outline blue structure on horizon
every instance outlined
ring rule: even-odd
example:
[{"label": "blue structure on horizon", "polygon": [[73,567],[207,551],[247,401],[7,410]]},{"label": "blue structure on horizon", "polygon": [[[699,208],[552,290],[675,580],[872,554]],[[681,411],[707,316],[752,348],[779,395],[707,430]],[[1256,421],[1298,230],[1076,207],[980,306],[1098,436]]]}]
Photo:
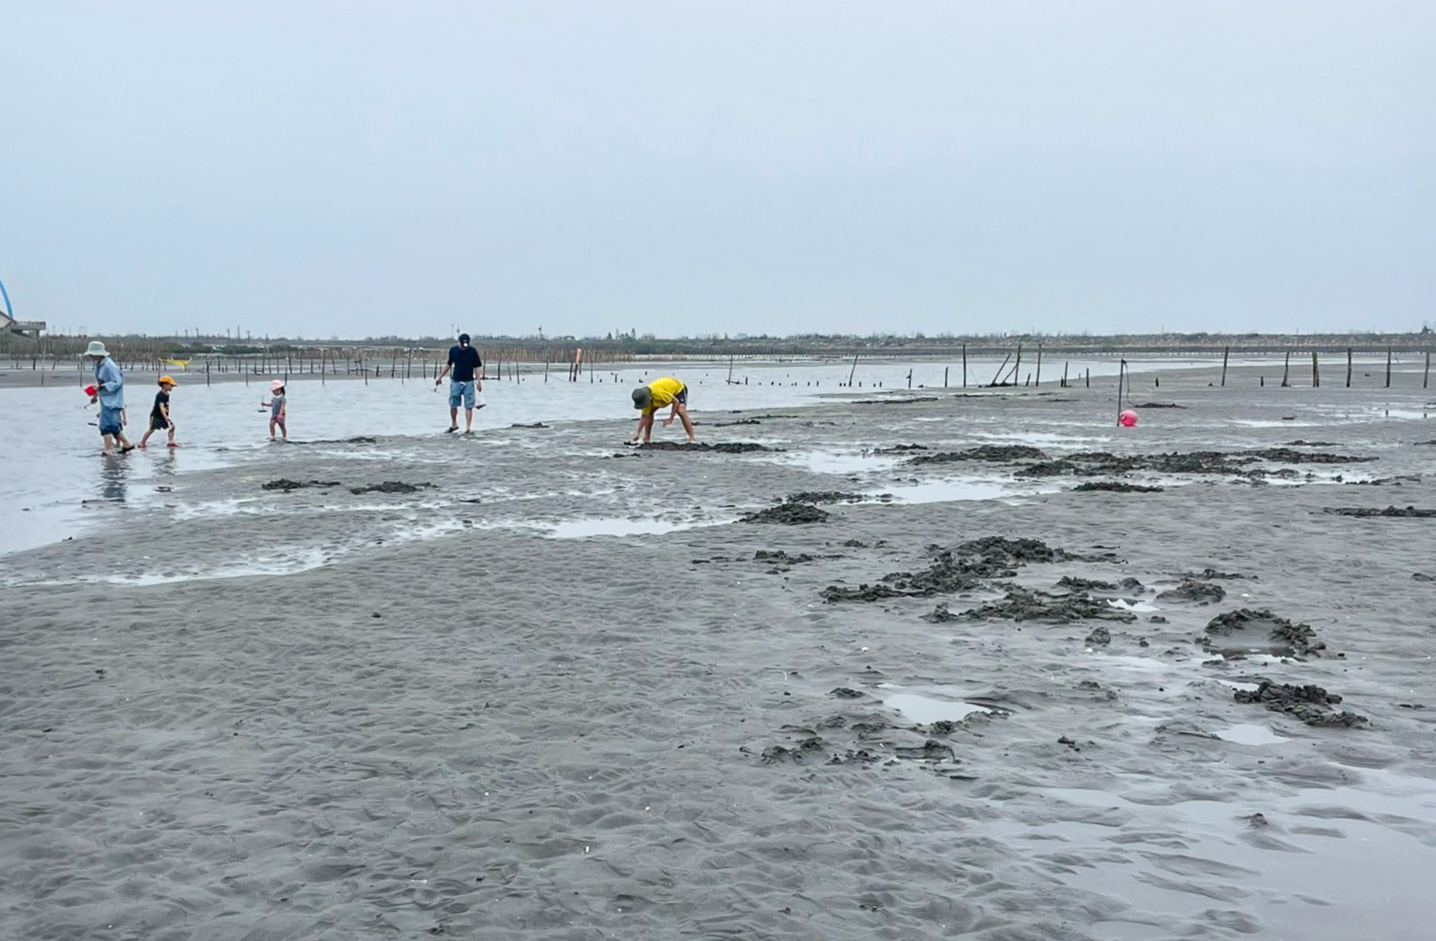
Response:
[{"label": "blue structure on horizon", "polygon": [[14,317],[9,298],[2,281],[0,281],[0,298],[3,298],[5,306],[5,315],[9,321],[14,322]]}]

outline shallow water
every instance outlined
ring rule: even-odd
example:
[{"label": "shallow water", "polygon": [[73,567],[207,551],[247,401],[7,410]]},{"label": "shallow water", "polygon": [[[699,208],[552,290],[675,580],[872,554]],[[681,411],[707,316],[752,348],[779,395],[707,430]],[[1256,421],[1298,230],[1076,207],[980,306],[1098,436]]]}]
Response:
[{"label": "shallow water", "polygon": [[[181,448],[166,449],[161,432],[152,437],[150,449],[115,458],[100,457],[95,411],[81,392],[89,373],[56,370],[42,387],[0,387],[0,414],[7,416],[6,432],[12,448],[0,486],[0,555],[55,542],[81,532],[96,504],[141,505],[154,503],[173,477],[215,467],[272,463],[280,446],[267,441],[268,412],[259,405],[268,395],[269,376],[204,384],[203,373],[179,373],[171,407]],[[633,431],[628,388],[662,375],[677,374],[690,385],[690,407],[705,437],[729,430],[712,427],[732,411],[752,412],[817,404],[833,394],[867,398],[906,387],[909,369],[916,384],[941,381],[942,363],[878,361],[859,365],[852,390],[843,389],[851,363],[742,363],[729,384],[727,364],[685,363],[606,370],[573,384],[528,366],[522,382],[490,380],[484,384],[488,406],[475,412],[476,438],[514,424],[560,426],[577,421],[612,422],[615,443]],[[451,460],[404,444],[396,438],[441,436],[448,423],[447,394],[424,379],[328,379],[296,375],[289,380],[288,413],[291,445],[302,445],[320,455],[358,461]],[[153,374],[133,371],[127,378],[128,434],[136,443],[143,436],[154,391]],[[1170,370],[1210,365],[1202,360],[1159,360],[1143,367]],[[1096,376],[1115,375],[1116,362],[1101,360],[1081,364]],[[382,438],[382,447],[362,447],[349,440],[361,436]],[[542,453],[546,444],[541,437],[521,444]],[[0,373],[0,385],[8,377],[29,379],[24,370]],[[973,378],[996,365],[973,361]],[[843,473],[845,465],[836,461],[823,473]]]}]

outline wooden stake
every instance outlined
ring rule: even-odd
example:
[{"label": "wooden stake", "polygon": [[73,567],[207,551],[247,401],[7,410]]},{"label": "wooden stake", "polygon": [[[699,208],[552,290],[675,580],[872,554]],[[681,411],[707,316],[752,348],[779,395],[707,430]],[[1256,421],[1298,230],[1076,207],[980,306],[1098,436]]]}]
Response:
[{"label": "wooden stake", "polygon": [[962,385],[964,389],[967,387],[967,345],[964,343],[962,347]]},{"label": "wooden stake", "polygon": [[1016,358],[1012,372],[1013,378],[1013,385],[1016,386],[1020,367],[1022,352],[1022,345],[1019,343],[1017,347]]},{"label": "wooden stake", "polygon": [[990,387],[996,387],[1005,367],[1011,358],[1011,353],[1009,352],[1000,366],[991,383],[990,382]]},{"label": "wooden stake", "polygon": [[1117,410],[1117,425],[1121,427],[1121,415],[1123,402],[1124,378],[1126,364],[1124,359],[1119,361],[1119,384]]},{"label": "wooden stake", "polygon": [[1348,346],[1347,355],[1347,366],[1345,387],[1350,389],[1352,376],[1352,348]]},{"label": "wooden stake", "polygon": [[1068,385],[1068,369],[1069,363],[1064,360],[1064,367],[1063,376],[1061,382],[1061,387],[1065,389]]},{"label": "wooden stake", "polygon": [[1428,389],[1431,357],[1430,351],[1425,352],[1425,365],[1423,375],[1423,389]]},{"label": "wooden stake", "polygon": [[1040,387],[1040,379],[1042,359],[1042,347],[1039,343],[1037,354],[1037,359],[1034,387]]},{"label": "wooden stake", "polygon": [[851,388],[855,374],[856,365],[857,365],[860,354],[855,354],[854,360],[850,372],[850,376],[848,382],[848,387]]},{"label": "wooden stake", "polygon": [[1289,387],[1289,375],[1290,351],[1287,351],[1285,355],[1283,378],[1281,384],[1281,388]]},{"label": "wooden stake", "polygon": [[1221,386],[1224,388],[1226,381],[1229,351],[1229,347],[1224,347],[1222,371]]},{"label": "wooden stake", "polygon": [[1389,345],[1388,349],[1388,353],[1386,371],[1385,387],[1390,389],[1391,382],[1392,360],[1392,349]]},{"label": "wooden stake", "polygon": [[948,388],[948,383],[949,367],[944,367],[944,377],[943,388],[946,389]]},{"label": "wooden stake", "polygon": [[1313,350],[1312,357],[1313,381],[1313,388],[1320,388],[1320,381],[1318,359],[1317,352]]}]

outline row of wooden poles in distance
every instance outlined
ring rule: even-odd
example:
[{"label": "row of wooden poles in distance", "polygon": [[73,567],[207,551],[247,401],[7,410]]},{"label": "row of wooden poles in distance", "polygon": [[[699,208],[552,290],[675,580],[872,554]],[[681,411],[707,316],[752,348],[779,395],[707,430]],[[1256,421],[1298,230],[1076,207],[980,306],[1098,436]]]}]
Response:
[{"label": "row of wooden poles in distance", "polygon": [[[992,388],[1018,385],[1024,347],[1020,343],[1013,352],[1007,355],[986,387]],[[1024,385],[1040,386],[1043,351],[1041,345],[1037,346],[1035,373],[1029,373]],[[1313,350],[1311,356],[1313,387],[1321,387],[1319,353]],[[1384,387],[1391,388],[1394,350],[1387,347]],[[1345,387],[1350,389],[1353,373],[1353,348],[1346,349],[1346,366]],[[1428,389],[1431,363],[1431,351],[1424,351],[1422,389]],[[965,344],[962,349],[961,388],[968,388],[968,373],[967,350]],[[1290,387],[1291,354],[1288,350],[1285,357],[1281,387]],[[1229,362],[1230,347],[1224,347],[1220,385],[1225,388]],[[1059,386],[1066,389],[1073,384],[1069,381],[1069,362],[1064,362]],[[852,386],[860,354],[855,354],[847,385]],[[949,388],[949,367],[944,367],[943,388]],[[907,377],[907,388],[912,388],[913,371],[909,370]],[[1085,385],[1090,388],[1090,368],[1085,375]],[[730,383],[732,366],[730,359]],[[1264,376],[1260,382],[1264,386]]]},{"label": "row of wooden poles in distance", "polygon": [[[1312,385],[1315,389],[1321,386],[1318,352],[1312,351],[1311,355]],[[1393,358],[1393,350],[1388,346],[1386,357],[1384,387],[1390,389],[1392,382]],[[1353,375],[1353,350],[1348,346],[1346,353],[1345,387],[1350,389]],[[1431,353],[1428,349],[1424,354],[1422,389],[1428,388],[1431,364]],[[1281,387],[1291,386],[1290,378],[1291,352],[1285,354]],[[1227,374],[1229,347],[1223,353],[1221,385],[1225,387]],[[1264,376],[1260,382],[1264,386]]]},{"label": "row of wooden poles in distance", "polygon": [[[164,373],[181,372],[193,375],[203,371],[207,385],[214,375],[241,375],[247,383],[251,376],[288,378],[292,375],[317,375],[322,382],[330,376],[362,376],[366,382],[371,378],[415,378],[432,379],[438,376],[447,362],[447,351],[419,350],[416,362],[415,350],[367,351],[302,350],[270,353],[192,357],[158,357],[149,351],[140,356],[128,356],[123,349],[115,349],[110,354],[125,371]],[[538,365],[521,352],[501,349],[488,356],[480,351],[485,381],[525,381],[526,377],[519,363]],[[23,370],[25,359],[32,371],[38,371],[43,385],[46,372],[55,372],[63,362],[82,374],[91,367],[84,358],[34,355],[11,358],[10,368]],[[572,361],[564,363],[569,381],[580,381],[586,364],[590,381],[595,381],[597,364],[631,359],[626,353],[613,356],[576,349]],[[551,364],[569,360],[565,353],[561,359],[552,354],[543,358],[543,381],[548,382]]]},{"label": "row of wooden poles in distance", "polygon": [[[387,368],[388,378],[414,379],[417,364],[418,378],[435,379],[447,361],[447,351],[427,349],[416,350],[397,349],[373,351],[311,349],[229,356],[210,355],[189,360],[190,365],[201,359],[207,383],[212,374],[241,374],[247,382],[250,376],[318,375],[322,381],[328,376],[344,375],[383,378]],[[575,348],[571,361],[566,351],[542,351],[543,381],[548,382],[552,365],[563,363],[569,382],[581,381],[586,365],[590,382],[596,381],[596,366],[602,362],[631,361],[630,354]],[[534,351],[522,349],[500,349],[485,357],[484,380],[526,381],[525,371],[519,363],[537,365]],[[1020,343],[1013,352],[1009,351],[986,388],[1023,385],[1041,386],[1043,347],[1037,346],[1035,370],[1019,383],[1024,348]],[[165,372],[180,368],[192,375],[200,370],[175,366],[184,360],[158,357],[148,349],[144,355],[129,357],[122,348],[111,353],[126,370]],[[28,357],[12,357],[11,368],[22,368],[26,358],[32,370],[55,371],[63,361],[82,372],[88,365],[79,358],[32,355]],[[1090,372],[1069,381],[1069,362],[1064,362],[1059,387],[1068,388],[1080,379],[1090,388]],[[1312,387],[1321,387],[1319,353],[1311,351]],[[961,351],[961,388],[969,387],[969,368],[966,344]],[[1385,388],[1391,388],[1394,353],[1388,346],[1385,369]],[[1345,385],[1349,389],[1353,374],[1353,348],[1347,347]],[[1291,385],[1291,352],[1285,355],[1281,387]],[[1230,346],[1223,349],[1220,385],[1226,386]],[[1431,352],[1425,350],[1422,389],[1429,387]],[[852,387],[861,353],[855,354],[846,386]],[[949,388],[950,367],[944,367],[942,388]],[[728,382],[733,383],[734,358],[730,356]],[[907,387],[912,388],[913,372],[907,374]]]}]

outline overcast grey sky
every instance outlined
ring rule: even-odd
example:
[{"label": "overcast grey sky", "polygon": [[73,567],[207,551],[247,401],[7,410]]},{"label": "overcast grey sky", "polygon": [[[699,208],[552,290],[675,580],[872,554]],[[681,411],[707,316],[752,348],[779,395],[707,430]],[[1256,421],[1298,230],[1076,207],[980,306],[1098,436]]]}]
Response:
[{"label": "overcast grey sky", "polygon": [[666,335],[725,333],[1415,329],[1436,312],[1436,2],[1404,2],[1153,2],[578,2],[254,2],[0,2],[0,273],[20,316],[101,333],[243,326],[257,335],[357,336],[430,332],[590,334],[632,329]]}]

